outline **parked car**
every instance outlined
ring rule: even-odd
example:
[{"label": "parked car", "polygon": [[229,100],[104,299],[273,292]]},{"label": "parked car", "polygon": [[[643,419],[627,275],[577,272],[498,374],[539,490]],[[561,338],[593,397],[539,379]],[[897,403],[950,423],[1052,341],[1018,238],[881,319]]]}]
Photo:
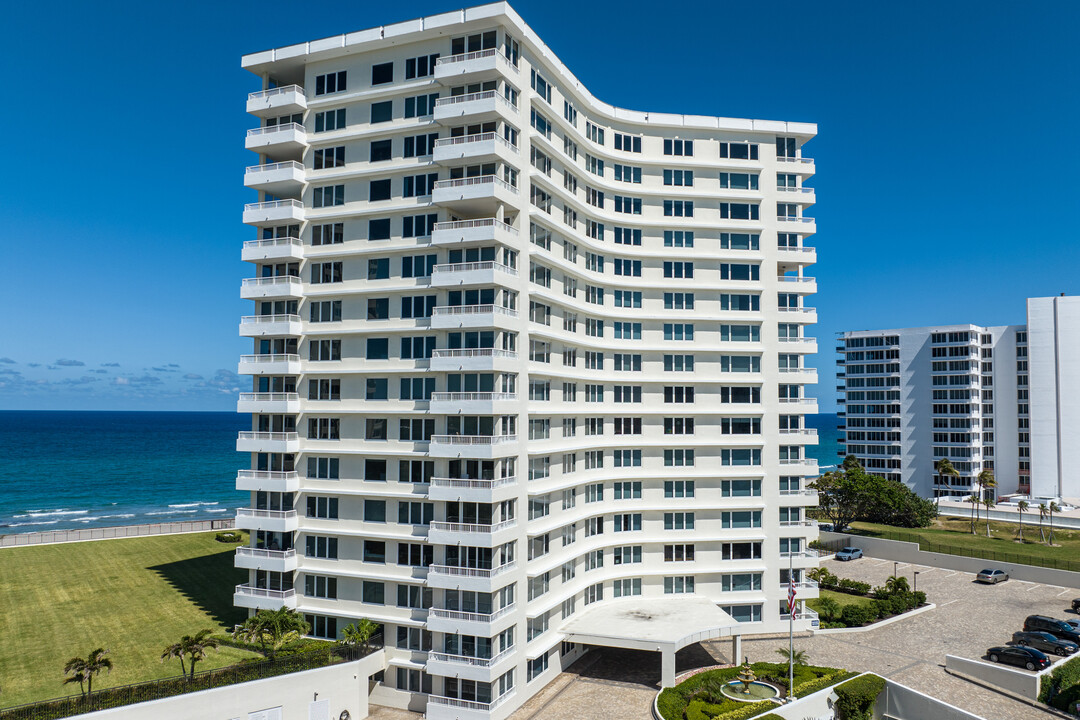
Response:
[{"label": "parked car", "polygon": [[1034,615],[1026,618],[1022,629],[1026,632],[1047,632],[1060,639],[1069,641],[1080,645],[1080,632],[1063,620],[1044,616]]},{"label": "parked car", "polygon": [[835,559],[841,561],[847,561],[857,559],[863,557],[863,553],[861,549],[849,546],[843,548],[835,554]]},{"label": "parked car", "polygon": [[1074,631],[1080,632],[1080,619],[1067,619],[1063,621],[1070,626]]},{"label": "parked car", "polygon": [[1080,598],[1073,598],[1071,605],[1071,609],[1076,613],[1080,614]]},{"label": "parked car", "polygon": [[1067,640],[1062,640],[1047,632],[1030,632],[1018,631],[1013,634],[1013,642],[1021,646],[1032,647],[1046,653],[1051,653],[1061,656],[1071,655],[1080,650],[1080,644]]},{"label": "parked car", "polygon": [[1042,652],[1033,648],[1001,646],[989,648],[987,654],[991,662],[1014,665],[1031,671],[1044,669],[1051,664],[1049,658]]},{"label": "parked car", "polygon": [[819,531],[832,532],[834,528],[833,524],[827,523],[819,523],[818,527]]},{"label": "parked car", "polygon": [[998,569],[984,569],[977,574],[976,578],[976,582],[991,584],[997,584],[997,583],[1009,580],[1009,576],[1005,571]]}]

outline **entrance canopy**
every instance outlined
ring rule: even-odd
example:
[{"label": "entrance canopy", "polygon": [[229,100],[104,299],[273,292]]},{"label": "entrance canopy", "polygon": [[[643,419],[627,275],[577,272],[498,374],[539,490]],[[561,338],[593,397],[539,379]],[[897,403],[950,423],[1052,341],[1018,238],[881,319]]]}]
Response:
[{"label": "entrance canopy", "polygon": [[560,629],[566,636],[565,641],[586,644],[643,650],[673,652],[696,642],[730,636],[738,623],[706,597],[691,595],[656,598],[633,597],[600,602],[569,619]]}]

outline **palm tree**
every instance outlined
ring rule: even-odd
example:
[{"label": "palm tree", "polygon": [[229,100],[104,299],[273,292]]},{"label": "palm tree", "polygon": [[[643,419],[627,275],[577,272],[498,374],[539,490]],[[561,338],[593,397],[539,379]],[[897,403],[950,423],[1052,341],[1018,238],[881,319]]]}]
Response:
[{"label": "palm tree", "polygon": [[184,636],[180,644],[184,651],[190,658],[190,679],[194,681],[196,663],[206,658],[207,650],[216,649],[219,644],[218,640],[210,637],[212,630],[208,629],[203,629],[194,636]]},{"label": "palm tree", "polygon": [[301,614],[284,606],[276,611],[259,610],[234,631],[234,637],[248,643],[257,643],[262,646],[264,654],[272,659],[284,644],[298,639],[307,633],[310,627]]},{"label": "palm tree", "polygon": [[64,683],[79,682],[81,689],[84,680],[86,684],[85,698],[89,701],[92,696],[92,683],[94,677],[103,671],[111,672],[113,665],[112,661],[106,657],[109,651],[101,647],[92,651],[85,659],[78,657],[71,658],[65,665],[64,672],[73,675],[66,679]]},{"label": "palm tree", "polygon": [[1024,542],[1022,531],[1023,515],[1030,507],[1028,501],[1020,500],[1017,505],[1017,509],[1019,516],[1019,521],[1018,534],[1020,543]]},{"label": "palm tree", "polygon": [[965,498],[965,502],[971,503],[972,507],[970,518],[970,529],[973,536],[976,532],[975,528],[976,522],[976,515],[977,509],[980,505],[980,499],[973,494]]},{"label": "palm tree", "polygon": [[1057,503],[1052,501],[1050,502],[1048,507],[1049,531],[1049,545],[1053,546],[1054,537],[1053,532],[1053,513],[1062,511],[1060,507]]},{"label": "palm tree", "polygon": [[[185,653],[181,642],[170,645],[165,648],[162,653],[161,658],[162,663],[172,659],[179,659],[181,663],[181,676],[187,676],[184,659]],[[185,641],[190,636],[184,636]]]},{"label": "palm tree", "polygon": [[989,513],[991,508],[992,508],[997,504],[994,498],[988,497],[983,499],[982,503],[986,508],[986,521],[987,537],[991,538],[990,525],[990,518]]},{"label": "palm tree", "polygon": [[838,602],[830,596],[822,596],[817,601],[817,605],[820,613],[826,620],[831,620],[839,614],[841,608]]},{"label": "palm tree", "polygon": [[1048,509],[1045,503],[1040,503],[1038,507],[1039,513],[1039,521],[1040,537],[1042,542],[1045,543],[1046,539],[1043,527],[1043,522],[1048,513]]},{"label": "palm tree", "polygon": [[[959,477],[959,473],[947,458],[943,458],[935,462],[935,469],[939,475],[949,477]],[[940,500],[940,489],[936,495],[935,501],[937,506],[939,506]]]},{"label": "palm tree", "polygon": [[382,626],[366,617],[355,623],[351,624],[342,629],[342,643],[348,645],[361,645],[366,653],[369,649],[369,642],[371,638]]},{"label": "palm tree", "polygon": [[789,649],[781,647],[776,649],[776,652],[795,665],[806,665],[809,657],[806,651],[800,650],[795,650],[793,654],[789,653]]}]

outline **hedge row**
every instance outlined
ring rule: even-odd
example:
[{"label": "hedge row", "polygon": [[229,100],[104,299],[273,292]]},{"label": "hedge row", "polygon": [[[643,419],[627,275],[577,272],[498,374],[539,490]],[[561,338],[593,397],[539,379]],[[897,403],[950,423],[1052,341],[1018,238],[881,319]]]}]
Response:
[{"label": "hedge row", "polygon": [[885,689],[885,680],[877,675],[863,675],[843,683],[836,687],[837,700],[835,704],[838,720],[872,720],[874,707],[877,697]]},{"label": "hedge row", "polygon": [[1041,677],[1039,690],[1038,701],[1064,711],[1068,712],[1072,704],[1080,700],[1080,655],[1059,665],[1052,672]]}]

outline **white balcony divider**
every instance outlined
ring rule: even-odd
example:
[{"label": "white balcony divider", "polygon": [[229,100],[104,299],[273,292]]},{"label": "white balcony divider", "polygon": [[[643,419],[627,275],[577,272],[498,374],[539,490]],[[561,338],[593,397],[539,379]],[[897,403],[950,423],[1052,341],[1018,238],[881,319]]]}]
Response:
[{"label": "white balcony divider", "polygon": [[299,435],[295,432],[263,432],[241,431],[238,435],[239,439],[244,440],[261,440],[282,441],[299,440]]},{"label": "white balcony divider", "polygon": [[429,528],[432,530],[470,534],[491,534],[516,526],[516,518],[491,525],[436,521],[429,522]]},{"label": "white balcony divider", "polygon": [[429,617],[470,622],[490,623],[512,612],[516,608],[516,603],[512,603],[494,612],[489,614],[434,608],[429,608]]},{"label": "white balcony divider", "polygon": [[280,480],[299,479],[299,474],[295,471],[274,471],[260,470],[242,469],[238,471],[238,479],[255,480]]},{"label": "white balcony divider", "polygon": [[429,571],[433,574],[463,577],[486,578],[495,577],[516,568],[516,560],[491,569],[472,568],[442,565],[429,565]]},{"label": "white balcony divider", "polygon": [[443,189],[459,187],[463,187],[486,184],[491,184],[500,186],[512,193],[517,194],[518,189],[494,175],[479,176],[436,181],[433,185],[433,189]]},{"label": "white balcony divider", "polygon": [[469,135],[437,139],[434,144],[435,148],[455,146],[478,142],[497,141],[513,151],[517,151],[518,147],[494,132],[487,132]]},{"label": "white balcony divider", "polygon": [[284,511],[278,510],[269,510],[249,508],[237,508],[237,517],[269,519],[288,519],[297,517],[297,510]]},{"label": "white balcony divider", "polygon": [[437,661],[462,664],[477,667],[492,667],[514,653],[515,649],[512,647],[503,651],[491,658],[483,658],[445,653],[441,652],[429,652],[429,661]]},{"label": "white balcony divider", "polygon": [[817,278],[806,276],[795,276],[781,275],[777,277],[779,282],[806,283],[814,282]]},{"label": "white balcony divider", "polygon": [[276,315],[265,315],[243,316],[241,319],[241,324],[264,324],[284,322],[301,322],[301,317],[297,314],[280,314]]},{"label": "white balcony divider", "polygon": [[301,278],[296,276],[274,276],[268,277],[243,278],[242,283],[242,287],[254,287],[297,284],[303,283]]},{"label": "white balcony divider", "polygon": [[246,557],[262,559],[284,559],[296,557],[296,549],[282,550],[273,550],[261,548],[241,547],[236,548],[236,555],[242,557]]}]

